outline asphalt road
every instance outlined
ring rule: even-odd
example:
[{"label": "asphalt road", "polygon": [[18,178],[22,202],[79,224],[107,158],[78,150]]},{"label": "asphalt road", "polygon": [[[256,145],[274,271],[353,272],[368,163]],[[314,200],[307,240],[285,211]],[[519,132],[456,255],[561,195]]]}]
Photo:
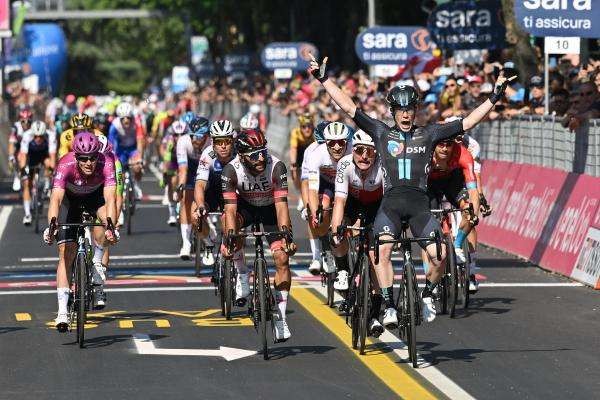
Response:
[{"label": "asphalt road", "polygon": [[47,325],[55,317],[56,297],[54,290],[55,248],[43,245],[32,229],[21,225],[22,210],[5,184],[0,186],[0,237],[0,399],[48,399],[80,396],[89,399],[270,398],[283,396],[287,399],[325,398],[338,399],[404,398],[555,399],[593,399],[600,391],[600,294],[489,248],[480,251],[482,284],[467,313],[462,311],[454,321],[443,315],[418,330],[419,351],[422,361],[416,370],[405,363],[406,351],[393,332],[386,332],[380,339],[370,343],[367,354],[361,357],[349,347],[349,330],[335,311],[323,305],[321,283],[307,275],[308,247],[305,230],[292,209],[300,251],[292,262],[295,284],[288,310],[293,337],[285,343],[272,345],[272,358],[266,362],[258,352],[258,337],[242,308],[231,323],[220,318],[217,299],[207,278],[193,278],[192,263],[177,260],[178,232],[166,225],[166,209],[160,205],[157,183],[149,173],[143,184],[147,197],[135,218],[134,235],[124,237],[114,249],[109,282],[109,305],[103,312],[91,314],[86,331],[86,349],[77,348],[74,333],[60,334]]}]

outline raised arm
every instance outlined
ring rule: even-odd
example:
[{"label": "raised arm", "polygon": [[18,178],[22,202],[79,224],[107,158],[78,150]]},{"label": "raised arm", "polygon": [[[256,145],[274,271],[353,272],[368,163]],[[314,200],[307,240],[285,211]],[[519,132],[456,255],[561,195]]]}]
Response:
[{"label": "raised arm", "polygon": [[463,130],[468,130],[472,128],[482,121],[485,117],[492,109],[497,101],[499,101],[503,96],[509,82],[517,78],[516,74],[506,79],[504,75],[504,71],[501,71],[495,84],[493,92],[488,99],[476,108],[468,115],[463,120]]},{"label": "raised arm", "polygon": [[332,81],[328,79],[327,70],[327,63],[328,57],[324,58],[322,63],[320,65],[311,53],[310,55],[312,60],[308,71],[320,82],[326,91],[337,105],[347,114],[353,119],[357,108],[357,107],[350,97],[346,94]]}]

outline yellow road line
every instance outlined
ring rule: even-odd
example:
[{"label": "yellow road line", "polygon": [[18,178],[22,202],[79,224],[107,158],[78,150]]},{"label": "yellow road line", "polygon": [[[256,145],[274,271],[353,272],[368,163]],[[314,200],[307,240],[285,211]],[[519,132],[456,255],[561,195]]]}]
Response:
[{"label": "yellow road line", "polygon": [[[404,399],[416,399],[420,400],[431,399],[437,399],[433,394],[393,360],[388,355],[381,351],[366,350],[366,354],[361,356],[357,350],[353,350],[351,346],[351,330],[340,316],[330,308],[323,305],[323,300],[308,289],[300,288],[296,288],[291,292],[293,298],[309,313],[318,320],[331,332],[348,347],[357,358],[379,378],[395,393]],[[375,343],[368,338],[367,343],[372,345]],[[378,350],[382,347],[377,347]]]},{"label": "yellow road line", "polygon": [[16,313],[14,314],[17,321],[31,321],[32,319],[31,315],[28,313]]}]

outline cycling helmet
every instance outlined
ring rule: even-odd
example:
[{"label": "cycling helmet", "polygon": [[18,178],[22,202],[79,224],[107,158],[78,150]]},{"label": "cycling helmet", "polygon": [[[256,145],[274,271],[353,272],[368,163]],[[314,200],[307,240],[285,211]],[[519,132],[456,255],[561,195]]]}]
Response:
[{"label": "cycling helmet", "polygon": [[195,118],[195,114],[193,112],[189,111],[188,111],[181,117],[181,120],[185,123],[189,125],[194,118]]},{"label": "cycling helmet", "polygon": [[253,129],[258,128],[259,124],[259,122],[255,115],[251,113],[246,113],[248,114],[244,115],[240,121],[240,128],[243,129]]},{"label": "cycling helmet", "polygon": [[109,123],[107,115],[99,112],[98,114],[97,112],[93,119],[93,123],[98,125],[99,124],[106,125]]},{"label": "cycling helmet", "polygon": [[328,121],[322,121],[314,128],[313,132],[313,136],[316,142],[320,144],[324,143],[325,142],[324,133],[324,129],[331,123]]},{"label": "cycling helmet", "polygon": [[232,123],[228,120],[220,120],[213,122],[210,128],[210,135],[212,138],[229,137],[233,137],[234,131]]},{"label": "cycling helmet", "polygon": [[32,111],[28,108],[23,108],[19,113],[19,119],[22,120],[31,120],[33,116],[33,115]]},{"label": "cycling helmet", "polygon": [[312,125],[314,124],[312,115],[309,113],[303,113],[298,116],[299,125],[302,126]]},{"label": "cycling helmet", "polygon": [[91,129],[92,127],[92,120],[87,114],[83,113],[80,113],[73,115],[70,120],[70,126],[74,129]]},{"label": "cycling helmet", "polygon": [[256,128],[254,129],[245,129],[240,132],[237,137],[236,142],[236,149],[238,153],[243,154],[251,153],[251,152],[265,148],[267,144],[267,141],[263,132],[260,129]]},{"label": "cycling helmet", "polygon": [[340,122],[331,122],[325,127],[324,132],[324,136],[325,140],[348,140],[348,129],[346,125]]},{"label": "cycling helmet", "polygon": [[128,117],[132,117],[133,113],[133,107],[130,103],[126,102],[122,102],[117,106],[116,110],[116,114],[119,118]]},{"label": "cycling helmet", "polygon": [[75,155],[94,155],[98,153],[101,147],[100,143],[97,138],[94,134],[87,131],[82,131],[75,136],[73,140],[72,150],[74,151]]},{"label": "cycling helmet", "polygon": [[358,129],[354,134],[352,138],[352,144],[353,146],[362,145],[368,146],[375,147],[375,144],[371,136],[370,136],[362,130]]},{"label": "cycling helmet", "polygon": [[256,104],[252,104],[249,108],[249,112],[255,115],[259,114],[261,111],[260,105]]},{"label": "cycling helmet", "polygon": [[181,135],[187,133],[188,131],[188,127],[185,122],[181,121],[174,121],[170,128],[173,134],[177,135]]},{"label": "cycling helmet", "polygon": [[386,100],[392,108],[415,108],[419,100],[419,96],[415,88],[411,86],[407,85],[401,85],[392,88],[388,93],[386,97]]},{"label": "cycling helmet", "polygon": [[42,121],[34,121],[31,126],[31,130],[34,136],[42,136],[46,134],[46,124]]},{"label": "cycling helmet", "polygon": [[101,135],[96,137],[99,143],[99,152],[105,154],[108,152],[112,152],[113,150],[112,146],[105,135]]},{"label": "cycling helmet", "polygon": [[202,117],[195,117],[189,124],[190,131],[190,135],[195,136],[200,138],[209,133],[210,128],[209,119]]}]

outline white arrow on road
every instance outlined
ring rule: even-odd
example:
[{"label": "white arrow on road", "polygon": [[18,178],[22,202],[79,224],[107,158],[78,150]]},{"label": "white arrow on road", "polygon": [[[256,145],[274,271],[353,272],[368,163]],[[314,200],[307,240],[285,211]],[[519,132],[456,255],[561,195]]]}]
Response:
[{"label": "white arrow on road", "polygon": [[183,356],[203,356],[222,357],[227,361],[236,360],[254,355],[258,352],[241,349],[221,346],[219,349],[178,349],[156,348],[153,342],[147,334],[141,334],[135,333],[133,338],[138,354],[149,355],[160,355]]}]

